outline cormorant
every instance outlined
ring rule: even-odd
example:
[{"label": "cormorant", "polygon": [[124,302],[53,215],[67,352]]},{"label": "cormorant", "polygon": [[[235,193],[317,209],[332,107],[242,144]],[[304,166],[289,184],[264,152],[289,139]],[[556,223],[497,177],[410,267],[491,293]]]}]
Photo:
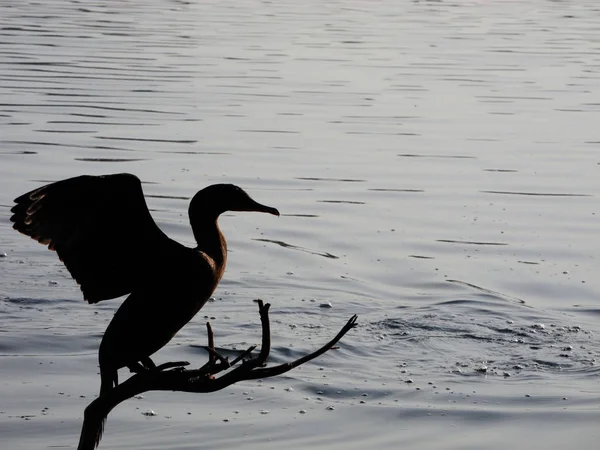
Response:
[{"label": "cormorant", "polygon": [[239,187],[231,184],[217,184],[206,187],[195,194],[189,206],[190,223],[198,246],[189,248],[167,237],[154,222],[145,202],[140,180],[130,173],[99,176],[81,176],[60,181],[38,188],[15,199],[16,204],[11,210],[15,229],[56,251],[74,279],[80,284],[85,300],[93,303],[129,294],[112,319],[103,337],[99,351],[101,382],[101,396],[118,383],[117,370],[126,366],[135,372],[156,367],[149,357],[169,342],[178,331],[193,318],[211,296],[224,273],[227,255],[226,241],[218,226],[217,218],[225,211],[253,211],[279,215],[278,210],[258,203]]}]

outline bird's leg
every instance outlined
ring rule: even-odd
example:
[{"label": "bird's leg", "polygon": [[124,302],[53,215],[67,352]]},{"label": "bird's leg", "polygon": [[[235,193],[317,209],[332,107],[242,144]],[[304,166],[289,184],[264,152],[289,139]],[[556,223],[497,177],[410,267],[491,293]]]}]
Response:
[{"label": "bird's leg", "polygon": [[144,357],[138,362],[133,363],[128,365],[127,366],[132,373],[140,373],[146,371],[152,370],[156,370],[156,366],[152,360],[148,357]]},{"label": "bird's leg", "polygon": [[155,364],[150,358],[151,357],[145,357],[140,360],[141,365],[145,368],[149,370],[154,370],[156,369],[156,365]]},{"label": "bird's leg", "polygon": [[135,373],[135,374],[143,372],[147,370],[143,365],[138,362],[137,362],[127,365],[131,373]]}]

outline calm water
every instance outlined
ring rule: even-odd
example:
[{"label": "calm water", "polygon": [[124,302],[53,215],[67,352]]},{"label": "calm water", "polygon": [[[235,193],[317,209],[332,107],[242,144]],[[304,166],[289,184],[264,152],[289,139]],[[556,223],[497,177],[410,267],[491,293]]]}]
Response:
[{"label": "calm water", "polygon": [[476,449],[593,447],[600,436],[597,421],[600,410],[600,352],[599,247],[600,96],[600,9],[594,1],[469,1],[195,2],[159,0],[83,2],[0,2],[0,255],[0,354],[0,447],[13,449],[76,448],[83,410],[99,390],[96,356],[102,334],[119,301],[88,307],[55,254],[9,229],[9,209],[14,197],[44,183],[76,175],[133,172],[141,178],[153,216],[165,233],[192,246],[187,216],[188,199],[205,184],[228,181],[244,186],[258,201],[278,207],[283,217],[230,213],[220,220],[230,246],[228,269],[215,297],[155,360],[187,359],[203,364],[204,322],[210,318],[222,348],[242,348],[261,339],[255,297],[272,302],[273,363],[296,358],[326,341],[355,312],[361,324],[343,340],[340,349],[282,377],[240,384],[212,395],[152,393],[123,404],[111,414],[101,448],[191,449],[204,448],[333,448]]}]

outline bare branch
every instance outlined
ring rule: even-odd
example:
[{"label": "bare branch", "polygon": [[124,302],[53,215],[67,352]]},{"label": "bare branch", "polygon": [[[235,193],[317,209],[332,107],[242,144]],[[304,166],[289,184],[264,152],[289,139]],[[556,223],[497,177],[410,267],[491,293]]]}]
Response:
[{"label": "bare branch", "polygon": [[207,350],[209,351],[209,362],[210,364],[214,364],[216,356],[214,346],[214,336],[210,322],[207,322],[206,325],[207,328],[208,344]]},{"label": "bare branch", "polygon": [[[85,409],[84,420],[79,443],[78,450],[94,450],[99,442],[103,422],[112,409],[122,402],[136,395],[149,391],[174,391],[196,393],[207,393],[221,390],[240,381],[276,376],[284,373],[321,355],[330,349],[351,329],[356,326],[357,316],[353,316],[333,339],[314,352],[294,361],[271,367],[264,367],[270,352],[270,325],[268,313],[270,305],[258,300],[262,329],[262,346],[258,357],[247,359],[255,346],[251,347],[231,363],[214,349],[214,337],[211,326],[207,322],[208,340],[208,362],[198,369],[184,369],[188,362],[175,362],[162,364],[155,369],[137,373],[105,395],[97,398]],[[219,377],[214,375],[231,368],[232,369]]]}]

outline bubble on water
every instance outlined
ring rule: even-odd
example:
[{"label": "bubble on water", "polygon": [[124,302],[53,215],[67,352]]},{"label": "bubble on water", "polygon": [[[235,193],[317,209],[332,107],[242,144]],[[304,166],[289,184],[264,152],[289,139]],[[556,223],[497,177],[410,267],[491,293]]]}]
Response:
[{"label": "bubble on water", "polygon": [[333,306],[331,302],[326,302],[328,303],[322,303],[318,306],[321,308],[332,308]]},{"label": "bubble on water", "polygon": [[330,411],[331,411],[335,410],[334,406],[330,405],[329,407],[328,405],[326,409]]},{"label": "bubble on water", "polygon": [[298,411],[300,412],[298,413],[302,414],[306,414],[307,411],[303,409]]},{"label": "bubble on water", "polygon": [[[147,410],[142,412],[142,415],[150,417],[152,416],[156,416],[158,414],[155,411],[151,410]],[[187,413],[190,414],[192,413]]]}]

